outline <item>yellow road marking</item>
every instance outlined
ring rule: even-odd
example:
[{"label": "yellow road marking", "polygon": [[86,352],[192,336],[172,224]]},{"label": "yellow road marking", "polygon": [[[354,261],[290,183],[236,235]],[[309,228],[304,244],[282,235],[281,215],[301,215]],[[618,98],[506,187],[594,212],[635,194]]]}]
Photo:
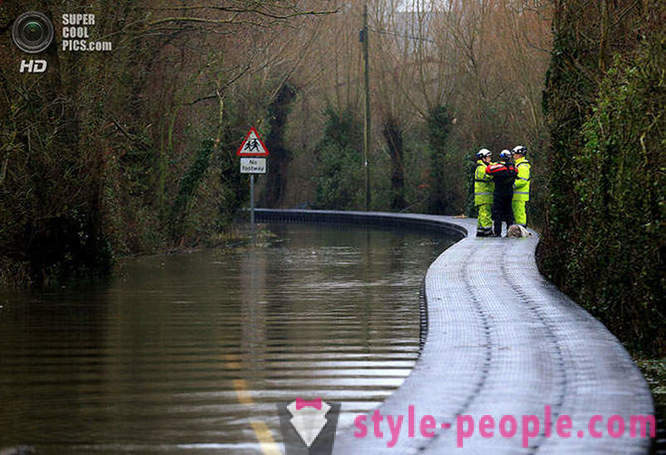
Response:
[{"label": "yellow road marking", "polygon": [[[263,421],[255,420],[251,420],[250,423],[260,444],[260,448],[264,455],[282,455],[275,441],[269,428]],[[254,404],[246,379],[234,379],[232,382],[237,395],[238,401],[242,404],[249,406]],[[233,369],[241,369],[240,357],[236,355],[225,354],[224,357],[227,367]]]},{"label": "yellow road marking", "polygon": [[236,379],[232,381],[239,401],[242,404],[250,406],[254,404],[250,393],[248,390],[248,385],[246,380],[242,379]]},{"label": "yellow road marking", "polygon": [[238,355],[226,354],[223,356],[226,362],[226,366],[231,369],[241,369],[240,357]]},{"label": "yellow road marking", "polygon": [[259,441],[262,452],[266,455],[282,455],[282,454],[274,440],[271,431],[263,421],[250,421],[251,425]]}]

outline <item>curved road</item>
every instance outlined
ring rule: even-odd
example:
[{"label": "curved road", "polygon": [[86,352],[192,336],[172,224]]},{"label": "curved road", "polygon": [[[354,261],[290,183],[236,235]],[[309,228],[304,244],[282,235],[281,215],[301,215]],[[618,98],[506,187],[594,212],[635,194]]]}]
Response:
[{"label": "curved road", "polygon": [[[425,282],[428,329],[423,352],[410,376],[378,409],[382,416],[405,417],[395,446],[386,447],[390,438],[386,417],[380,422],[383,438],[375,437],[370,414],[366,420],[369,435],[363,438],[354,437],[355,427],[339,429],[334,448],[335,454],[411,454],[469,453],[474,454],[644,454],[648,452],[650,439],[629,437],[630,415],[654,415],[652,399],[646,382],[619,341],[598,321],[553,286],[538,272],[534,255],[538,239],[536,232],[529,239],[474,238],[476,220],[439,216],[380,213],[258,210],[258,219],[290,221],[409,225],[444,229],[458,233],[463,238],[439,256],[427,271]],[[513,438],[499,435],[498,424],[501,416],[515,416],[518,430]],[[432,415],[438,424],[433,437],[424,437],[419,430],[419,418],[426,415]],[[481,437],[478,426],[483,415],[494,416],[493,437]],[[607,430],[608,418],[619,422],[620,416],[627,426],[622,437],[611,437]],[[533,435],[524,440],[523,416],[536,416],[540,423],[538,431],[530,424]],[[571,422],[569,437],[557,436],[554,422],[568,418]],[[416,419],[414,437],[407,436],[408,408],[413,405]],[[594,415],[602,417],[592,428],[604,434],[594,438],[587,429]],[[475,427],[472,434],[459,441],[461,428],[469,429],[472,419]],[[551,435],[546,434],[546,413],[550,413]]]}]

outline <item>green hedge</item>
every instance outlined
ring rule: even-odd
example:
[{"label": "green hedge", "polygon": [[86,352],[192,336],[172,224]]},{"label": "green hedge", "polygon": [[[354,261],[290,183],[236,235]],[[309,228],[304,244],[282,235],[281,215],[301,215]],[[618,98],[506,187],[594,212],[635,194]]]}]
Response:
[{"label": "green hedge", "polygon": [[[664,116],[666,52],[666,34],[657,28],[634,51],[617,54],[613,64],[602,76],[588,115],[581,115],[580,107],[563,97],[548,106],[553,137],[553,160],[548,224],[539,253],[541,269],[568,294],[608,326],[611,331],[636,350],[664,355],[666,343],[662,335],[665,317],[662,300],[665,293],[664,263],[665,243],[664,223],[666,124]],[[549,80],[550,96],[572,90],[572,98],[578,99],[590,93],[591,87],[555,68],[559,81]],[[576,118],[581,118],[585,121],[578,126]],[[558,60],[557,41],[554,62]]]}]

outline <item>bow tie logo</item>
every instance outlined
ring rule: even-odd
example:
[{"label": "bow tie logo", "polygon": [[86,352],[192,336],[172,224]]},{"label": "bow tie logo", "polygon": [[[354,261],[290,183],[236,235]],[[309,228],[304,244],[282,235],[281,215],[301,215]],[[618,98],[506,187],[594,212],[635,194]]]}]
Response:
[{"label": "bow tie logo", "polygon": [[318,398],[310,401],[299,398],[297,398],[295,402],[296,410],[300,410],[305,407],[312,407],[321,410],[322,406],[322,402],[321,398]]},{"label": "bow tie logo", "polygon": [[331,455],[340,411],[341,403],[328,402],[319,397],[312,399],[297,398],[293,401],[276,405],[280,418],[280,424],[284,439],[285,455],[302,455],[306,454],[317,455]]}]

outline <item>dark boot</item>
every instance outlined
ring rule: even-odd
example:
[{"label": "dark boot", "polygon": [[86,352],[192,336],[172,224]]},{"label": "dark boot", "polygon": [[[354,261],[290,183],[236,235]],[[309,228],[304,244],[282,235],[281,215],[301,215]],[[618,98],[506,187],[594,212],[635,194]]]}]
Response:
[{"label": "dark boot", "polygon": [[490,227],[477,227],[476,236],[477,237],[488,237],[492,235],[492,228]]}]

